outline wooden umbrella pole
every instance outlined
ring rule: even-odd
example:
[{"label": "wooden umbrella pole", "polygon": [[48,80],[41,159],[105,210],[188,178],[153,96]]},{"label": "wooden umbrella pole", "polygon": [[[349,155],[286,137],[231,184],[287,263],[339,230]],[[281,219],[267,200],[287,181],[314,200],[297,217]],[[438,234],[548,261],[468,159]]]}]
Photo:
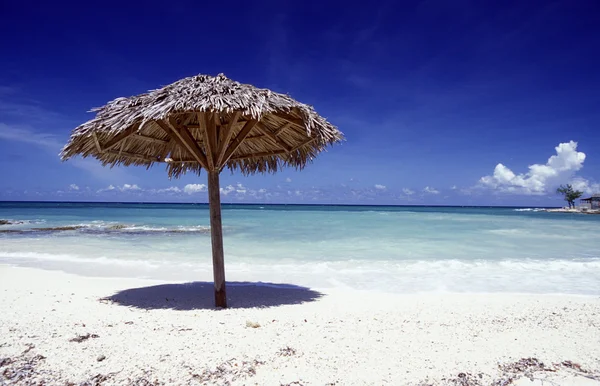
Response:
[{"label": "wooden umbrella pole", "polygon": [[219,171],[208,171],[208,185],[209,197],[210,219],[213,261],[214,287],[215,289],[215,305],[218,307],[226,308],[227,306],[224,261],[223,236],[222,232],[221,209],[220,195],[219,176]]}]

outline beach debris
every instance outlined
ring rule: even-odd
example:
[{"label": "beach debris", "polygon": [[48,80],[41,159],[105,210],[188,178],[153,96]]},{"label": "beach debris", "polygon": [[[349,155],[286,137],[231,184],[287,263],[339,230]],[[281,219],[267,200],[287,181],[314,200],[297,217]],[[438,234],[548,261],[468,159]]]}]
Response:
[{"label": "beach debris", "polygon": [[214,368],[207,368],[201,374],[194,373],[190,371],[190,374],[195,381],[212,385],[229,385],[233,382],[251,377],[256,374],[256,368],[261,365],[264,365],[264,362],[257,359],[247,360],[237,360],[235,357],[222,363]]},{"label": "beach debris", "polygon": [[498,377],[494,377],[480,373],[474,375],[467,372],[461,372],[453,377],[442,378],[440,382],[423,381],[417,386],[431,386],[435,385],[446,386],[508,386],[520,384],[524,385],[523,380],[529,380],[532,386],[537,384],[544,385],[563,385],[571,377],[583,377],[595,381],[600,385],[600,373],[597,372],[593,373],[588,370],[584,369],[578,364],[568,360],[548,366],[536,358],[523,358],[518,361],[499,365],[500,373]]},{"label": "beach debris", "polygon": [[99,355],[96,360],[99,362],[101,362],[106,359],[106,356],[104,355]]},{"label": "beach debris", "polygon": [[499,366],[501,370],[505,372],[518,373],[523,373],[526,375],[534,371],[557,371],[554,369],[546,367],[544,363],[540,361],[536,358],[523,358],[518,361],[513,363],[501,365]]},{"label": "beach debris", "polygon": [[246,323],[246,327],[249,328],[258,328],[262,326],[257,322],[254,322],[250,320],[247,320]]},{"label": "beach debris", "polygon": [[152,371],[148,370],[145,370],[143,375],[139,377],[133,378],[128,378],[127,381],[128,381],[127,385],[132,386],[161,386],[165,384],[165,383],[160,381],[156,378],[152,380],[150,379],[153,375],[152,376]]},{"label": "beach debris", "polygon": [[20,357],[14,358],[6,358],[2,361],[2,365],[0,367],[5,367],[0,376],[0,384],[4,384],[3,381],[6,380],[11,382],[11,384],[19,384],[23,382],[23,384],[38,384],[36,383],[28,382],[40,375],[37,369],[40,361],[47,359],[41,355],[36,355],[32,357],[26,357],[23,353]]},{"label": "beach debris", "polygon": [[111,374],[96,374],[96,375],[89,379],[79,384],[79,386],[98,386],[107,381],[111,379]]},{"label": "beach debris", "polygon": [[81,335],[76,336],[76,337],[69,340],[71,342],[75,342],[80,343],[87,340],[91,338],[98,338],[100,337],[96,334],[92,334],[88,333],[87,334]]},{"label": "beach debris", "polygon": [[476,376],[469,373],[461,372],[456,377],[450,378],[443,378],[447,385],[458,386],[480,386],[487,385],[487,383],[483,383],[482,379],[484,375],[480,374]]},{"label": "beach debris", "polygon": [[587,373],[589,371],[582,369],[581,365],[578,364],[568,360],[567,361],[563,361],[560,365],[561,366],[578,371],[583,373]]},{"label": "beach debris", "polygon": [[[114,372],[106,374],[101,374],[99,373],[92,377],[82,382],[77,384],[77,386],[99,386],[104,385],[108,382],[114,380],[114,376],[118,374],[120,371],[118,372]],[[66,383],[70,386],[75,386],[75,383]],[[134,385],[134,383],[130,381],[127,385]],[[113,383],[108,383],[111,384]]]},{"label": "beach debris", "polygon": [[285,356],[287,357],[296,355],[296,351],[295,349],[288,346],[284,347],[286,348],[282,348],[278,351],[277,355],[280,356]]}]

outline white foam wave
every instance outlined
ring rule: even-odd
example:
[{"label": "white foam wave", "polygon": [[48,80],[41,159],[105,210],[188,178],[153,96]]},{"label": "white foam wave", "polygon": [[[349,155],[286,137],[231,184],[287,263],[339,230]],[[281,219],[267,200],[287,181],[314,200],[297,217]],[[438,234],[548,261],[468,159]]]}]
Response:
[{"label": "white foam wave", "polygon": [[[206,233],[210,232],[210,227],[201,225],[185,226],[171,226],[173,227],[130,224],[125,224],[114,222],[107,222],[98,220],[89,222],[62,225],[39,227],[20,227],[16,230],[23,233],[32,232],[72,232],[95,233],[178,233],[195,232]],[[30,223],[21,222],[20,225],[27,224],[37,224],[37,222],[28,222]]]},{"label": "white foam wave", "polygon": [[[331,261],[255,259],[249,261],[240,256],[229,256],[227,267],[228,279],[236,281],[258,281],[297,284],[317,288],[329,288],[336,287],[404,293],[427,292],[470,292],[479,293],[498,292],[591,294],[600,296],[600,257],[581,259],[555,259],[453,260],[423,260],[379,261],[359,260]],[[176,254],[165,256],[145,250],[143,255],[130,253],[116,257],[53,253],[0,251],[0,263],[63,270],[69,272],[105,276],[147,277],[156,279],[199,280],[211,280],[212,270],[209,257],[190,260]]]},{"label": "white foam wave", "polygon": [[41,224],[46,222],[46,220],[42,219],[31,219],[27,220],[21,219],[1,219],[9,222],[7,223],[9,224],[2,224],[2,227],[19,226],[34,224]]},{"label": "white foam wave", "polygon": [[539,212],[547,210],[543,208],[517,208],[519,209],[514,209],[514,211],[519,212]]},{"label": "white foam wave", "polygon": [[137,259],[119,259],[102,256],[96,257],[85,257],[73,254],[58,254],[34,252],[6,252],[0,251],[0,261],[8,263],[17,263],[27,261],[49,262],[85,264],[112,265],[116,267],[136,267],[159,268],[160,264],[153,263],[147,260]]}]

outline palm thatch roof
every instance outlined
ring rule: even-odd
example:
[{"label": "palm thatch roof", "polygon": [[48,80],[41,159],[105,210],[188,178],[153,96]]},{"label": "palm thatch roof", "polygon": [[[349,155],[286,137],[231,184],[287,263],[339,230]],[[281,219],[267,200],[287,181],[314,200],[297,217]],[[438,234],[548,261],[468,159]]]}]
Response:
[{"label": "palm thatch roof", "polygon": [[247,174],[259,172],[275,172],[285,166],[302,168],[327,146],[343,140],[343,134],[323,117],[319,116],[311,106],[300,103],[286,95],[244,84],[238,83],[220,74],[216,77],[201,75],[186,78],[159,89],[136,96],[115,99],[102,107],[93,109],[96,117],[74,129],[67,145],[62,149],[61,156],[64,161],[76,155],[96,157],[104,165],[142,165],[149,168],[156,163],[166,163],[170,177],[177,177],[188,172],[199,173],[202,169],[219,171],[225,167]]}]

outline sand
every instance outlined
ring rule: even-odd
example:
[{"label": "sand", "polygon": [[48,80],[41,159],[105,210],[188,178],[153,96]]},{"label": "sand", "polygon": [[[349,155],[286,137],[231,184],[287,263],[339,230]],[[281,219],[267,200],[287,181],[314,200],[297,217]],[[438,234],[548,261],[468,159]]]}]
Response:
[{"label": "sand", "polygon": [[0,266],[0,384],[64,384],[111,385],[115,384],[316,385],[552,385],[600,385],[600,298],[591,296],[484,294],[422,294],[404,295],[344,290],[319,291],[287,286],[232,285],[229,289],[231,309],[213,310],[210,284],[181,285],[136,279],[83,277],[60,272]]}]

